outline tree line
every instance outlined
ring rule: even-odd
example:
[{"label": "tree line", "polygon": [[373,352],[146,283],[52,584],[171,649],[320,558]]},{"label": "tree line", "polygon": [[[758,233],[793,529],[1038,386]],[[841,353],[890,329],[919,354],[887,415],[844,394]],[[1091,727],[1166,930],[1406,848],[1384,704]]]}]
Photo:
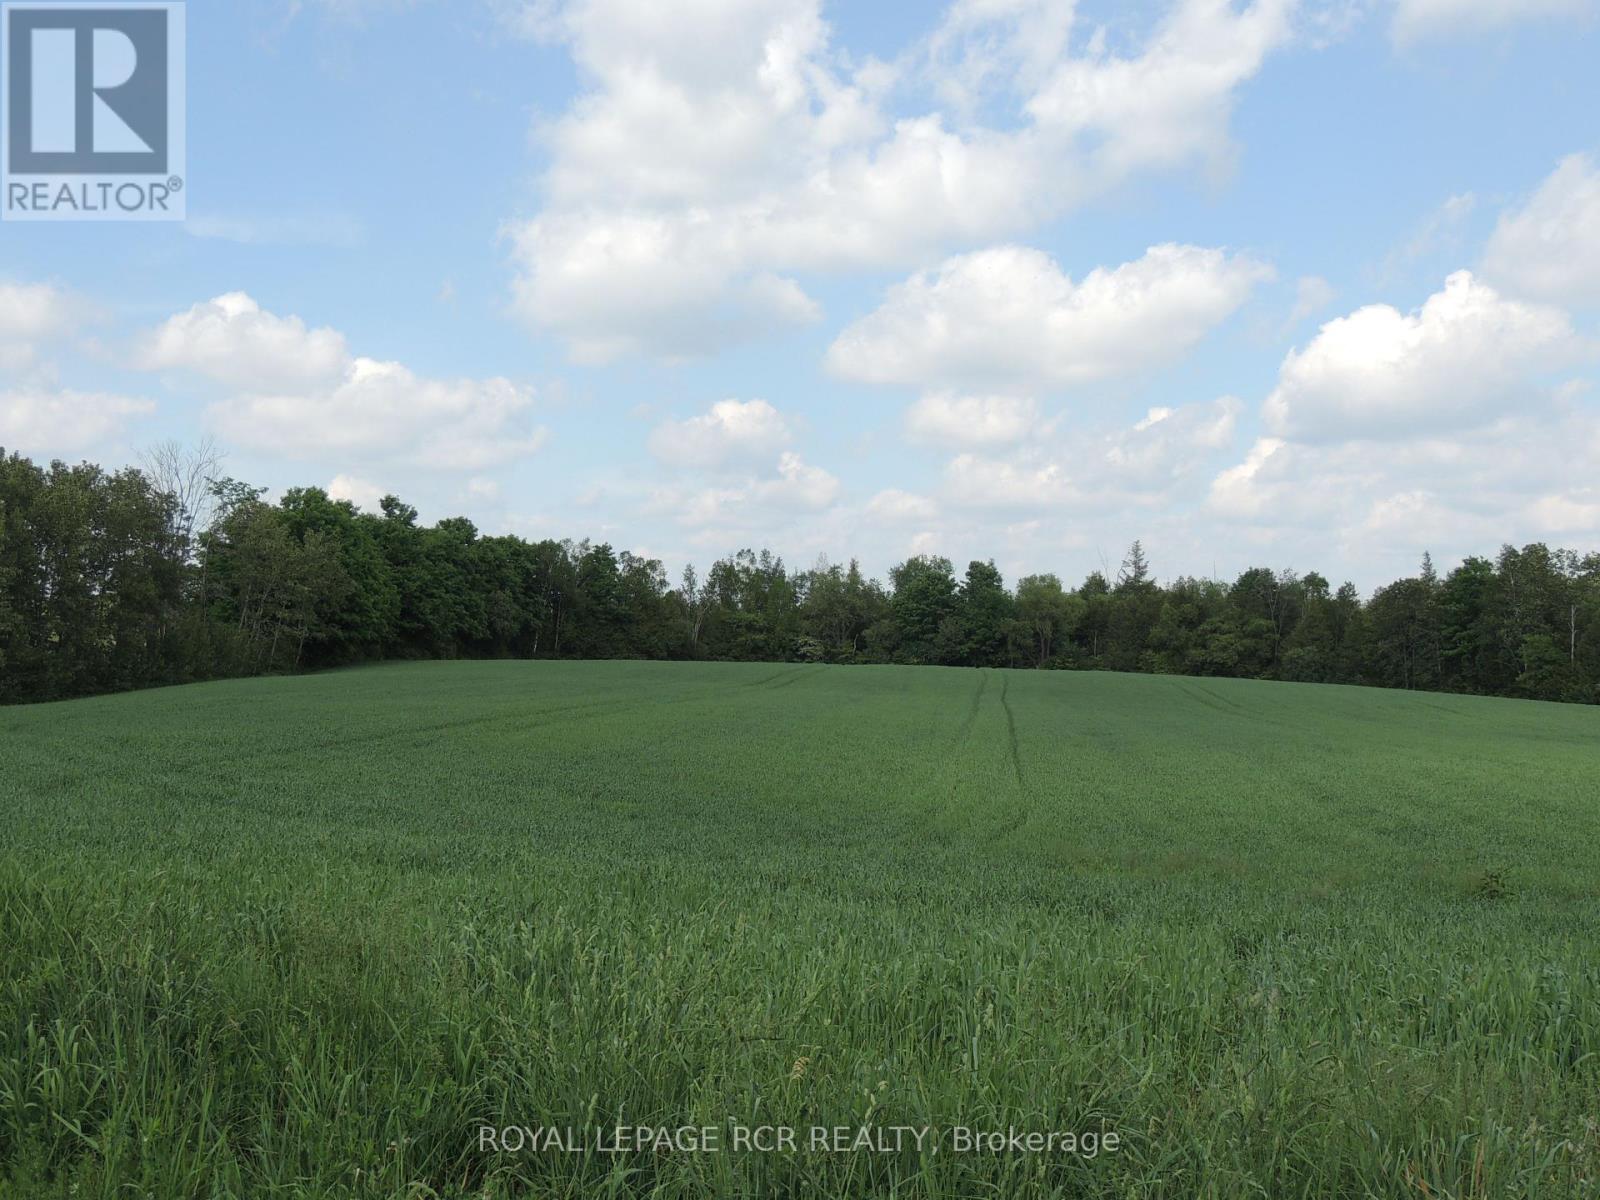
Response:
[{"label": "tree line", "polygon": [[264,491],[216,474],[216,456],[168,445],[141,467],[109,472],[91,464],[42,466],[0,449],[0,703],[38,701],[215,678],[417,658],[612,658],[913,664],[1107,670],[1351,684],[1600,703],[1600,558],[1535,544],[1467,560],[1442,577],[1426,555],[1417,574],[1380,588],[1368,599],[1317,574],[1251,568],[1231,582],[1185,577],[1160,585],[1138,542],[1116,572],[1095,572],[1075,588],[1051,574],[1028,575],[1009,588],[992,562],[973,562],[959,575],[948,558],[921,555],[899,563],[881,583],[850,562],[793,570],[771,552],[743,550],[673,584],[661,563],[596,543],[484,536],[464,517],[422,525],[415,509],[390,495],[373,514],[315,488],[296,488],[269,504]]}]

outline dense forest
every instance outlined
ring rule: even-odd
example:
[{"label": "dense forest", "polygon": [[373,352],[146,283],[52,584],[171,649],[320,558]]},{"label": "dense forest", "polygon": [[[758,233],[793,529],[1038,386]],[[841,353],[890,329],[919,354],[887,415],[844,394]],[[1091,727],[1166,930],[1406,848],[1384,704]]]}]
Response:
[{"label": "dense forest", "polygon": [[594,543],[483,536],[463,517],[423,526],[413,508],[389,496],[374,515],[314,488],[295,488],[270,505],[262,491],[216,475],[213,456],[166,445],[143,466],[110,473],[90,464],[41,466],[0,449],[0,703],[47,700],[212,678],[406,658],[505,657],[767,660],[1096,669],[1360,684],[1600,703],[1600,554],[1580,555],[1536,544],[1466,561],[1442,577],[1425,556],[1417,575],[1380,588],[1369,600],[1318,575],[1253,568],[1231,582],[1187,578],[1160,585],[1137,542],[1115,575],[1096,572],[1074,589],[1045,573],[1008,586],[992,563],[972,562],[961,575],[942,557],[914,557],[891,569],[887,584],[865,577],[854,562],[792,570],[768,551],[740,551],[699,576],[690,567],[675,587],[660,563]]}]

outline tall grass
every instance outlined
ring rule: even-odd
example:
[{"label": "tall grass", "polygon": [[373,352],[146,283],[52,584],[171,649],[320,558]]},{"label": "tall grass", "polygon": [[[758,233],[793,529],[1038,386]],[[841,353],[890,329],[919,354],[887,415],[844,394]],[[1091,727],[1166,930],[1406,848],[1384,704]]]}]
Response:
[{"label": "tall grass", "polygon": [[[1284,685],[993,672],[642,664],[474,664],[388,668],[312,678],[219,684],[0,713],[0,1196],[234,1196],[1571,1197],[1600,1189],[1600,809],[1600,715],[1585,709]],[[480,1125],[909,1126],[1116,1131],[1119,1149],[1098,1154],[484,1152]]]}]

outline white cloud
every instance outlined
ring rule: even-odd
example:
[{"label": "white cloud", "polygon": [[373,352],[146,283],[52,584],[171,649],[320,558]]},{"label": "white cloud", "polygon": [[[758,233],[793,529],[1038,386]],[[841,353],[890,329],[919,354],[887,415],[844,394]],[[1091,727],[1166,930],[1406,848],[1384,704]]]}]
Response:
[{"label": "white cloud", "polygon": [[1100,466],[1098,474],[1105,484],[1162,491],[1190,475],[1214,453],[1228,449],[1233,443],[1244,404],[1235,397],[1224,397],[1208,404],[1193,404],[1175,408],[1156,408],[1129,430],[1117,431],[1102,440],[1098,453],[1087,460]]},{"label": "white cloud", "polygon": [[669,516],[682,525],[697,529],[708,541],[755,530],[769,537],[775,521],[798,512],[821,513],[833,507],[842,492],[840,481],[827,470],[808,464],[795,452],[783,452],[772,475],[747,477],[736,485],[699,487],[670,486],[655,489],[642,509],[645,515]]},{"label": "white cloud", "polygon": [[62,387],[55,364],[41,359],[41,348],[72,333],[87,313],[84,302],[53,285],[0,281],[0,374],[13,376],[9,386],[0,383],[0,448],[37,455],[76,454],[101,447],[121,433],[130,419],[152,413],[156,406],[147,400],[99,391],[86,391]]},{"label": "white cloud", "polygon": [[324,391],[239,396],[212,406],[209,415],[223,435],[292,457],[347,456],[388,459],[439,470],[481,470],[533,454],[543,446],[549,434],[528,421],[533,393],[505,379],[439,381],[418,377],[401,364],[361,358],[351,361],[340,384]]},{"label": "white cloud", "polygon": [[[894,66],[836,50],[817,0],[701,0],[669,7],[641,0],[574,0],[561,8],[539,5],[537,29],[566,41],[588,87],[566,114],[542,130],[551,158],[539,215],[510,225],[516,310],[534,326],[561,335],[579,360],[600,361],[632,353],[672,358],[697,354],[819,316],[800,275],[912,265],[950,250],[1019,234],[1141,171],[1227,160],[1227,119],[1235,90],[1287,36],[1291,0],[1259,0],[1240,11],[1228,0],[1181,0],[1133,57],[1112,56],[1097,39],[1082,58],[1066,54],[1073,5],[1019,1],[957,4],[919,54]],[[959,111],[897,114],[888,102],[923,87]],[[1004,109],[988,126],[959,110]]]},{"label": "white cloud", "polygon": [[1304,350],[1291,351],[1281,368],[1279,382],[1263,408],[1268,429],[1274,436],[1306,441],[1404,437],[1409,434],[1472,427],[1549,394],[1549,374],[1571,365],[1586,349],[1565,314],[1557,309],[1509,300],[1465,271],[1457,273],[1415,313],[1404,314],[1389,305],[1372,305],[1327,323]]},{"label": "white cloud", "polygon": [[716,403],[704,414],[682,421],[666,421],[656,427],[649,439],[650,451],[662,462],[681,468],[715,468],[734,460],[769,456],[789,442],[790,429],[779,411],[764,400],[740,401],[730,399]]},{"label": "white cloud", "polygon": [[922,396],[906,413],[906,426],[911,435],[920,440],[957,445],[1001,445],[1016,442],[1038,432],[1040,421],[1037,402],[1029,397],[998,396],[973,396],[936,392]]},{"label": "white cloud", "polygon": [[1527,506],[1526,513],[1537,527],[1554,534],[1582,534],[1592,538],[1600,534],[1600,490],[1593,488],[1575,488],[1567,494],[1542,496]]},{"label": "white cloud", "polygon": [[892,524],[930,521],[938,516],[938,505],[932,498],[898,489],[886,489],[874,495],[864,508],[867,518],[883,523]]},{"label": "white cloud", "polygon": [[1178,166],[1198,158],[1220,159],[1228,153],[1228,122],[1237,85],[1255,75],[1268,53],[1288,39],[1294,0],[1259,2],[1239,11],[1230,0],[1179,0],[1140,56],[1125,59],[1102,53],[1064,62],[1026,107],[1043,128],[1066,131],[1075,139],[1091,138],[1099,142],[1089,157],[1104,178],[1119,179],[1144,168]]},{"label": "white cloud", "polygon": [[1435,37],[1480,33],[1508,27],[1518,22],[1551,18],[1592,16],[1596,10],[1593,0],[1398,0],[1392,26],[1392,35],[1397,42],[1404,44]]},{"label": "white cloud", "polygon": [[1296,299],[1289,318],[1289,325],[1294,325],[1326,309],[1333,301],[1337,294],[1336,289],[1326,280],[1318,276],[1301,277],[1296,286]]},{"label": "white cloud", "polygon": [[343,335],[329,328],[312,330],[297,316],[280,317],[265,311],[249,295],[237,291],[206,301],[170,318],[144,339],[135,356],[135,365],[146,370],[188,370],[241,390],[260,392],[289,388],[313,388],[338,382],[348,367],[349,354]]},{"label": "white cloud", "polygon": [[1483,273],[1512,292],[1538,299],[1580,305],[1600,305],[1600,168],[1589,154],[1574,154],[1564,159],[1523,208],[1502,217],[1486,249]]},{"label": "white cloud", "polygon": [[1211,486],[1209,501],[1214,511],[1230,516],[1259,517],[1267,514],[1271,500],[1275,498],[1262,484],[1274,476],[1274,470],[1287,460],[1275,458],[1288,445],[1280,438],[1260,438],[1254,443],[1243,462],[1220,473]]},{"label": "white cloud", "polygon": [[44,340],[65,333],[77,321],[77,306],[62,290],[50,285],[0,282],[0,343]]},{"label": "white cloud", "polygon": [[549,434],[532,423],[533,392],[504,378],[441,380],[418,376],[401,363],[350,356],[343,334],[328,328],[310,330],[297,316],[281,317],[262,309],[249,295],[233,292],[175,315],[144,339],[136,363],[150,370],[186,370],[228,386],[231,394],[208,408],[208,418],[224,436],[291,457],[389,460],[432,469],[472,471],[500,465],[538,451]]},{"label": "white cloud", "polygon": [[329,497],[335,500],[349,501],[359,508],[372,512],[378,511],[382,498],[389,493],[387,489],[363,479],[340,473],[331,481],[326,490]]},{"label": "white cloud", "polygon": [[148,401],[100,392],[87,392],[44,386],[27,385],[11,390],[0,390],[0,445],[8,450],[37,454],[78,453],[101,444],[121,433],[128,419],[153,413],[156,405]]},{"label": "white cloud", "polygon": [[810,509],[823,509],[833,504],[840,494],[841,486],[838,479],[822,468],[808,465],[795,453],[789,452],[781,455],[776,478],[759,482],[753,490],[754,497],[765,503],[784,506],[793,505]]},{"label": "white cloud", "polygon": [[998,92],[1029,98],[1045,83],[1066,55],[1075,15],[1075,0],[957,0],[950,5],[942,22],[921,48],[925,71],[936,94],[952,108],[966,117],[981,109],[986,99]]},{"label": "white cloud", "polygon": [[952,506],[971,511],[992,509],[1031,512],[1052,510],[1087,511],[1153,507],[1174,501],[1191,486],[1198,487],[1205,478],[1202,469],[1233,445],[1243,404],[1235,398],[1225,397],[1214,402],[1153,409],[1133,426],[1108,430],[1074,430],[1063,437],[1025,447],[1009,455],[966,453],[953,458],[945,470],[945,498]]},{"label": "white cloud", "polygon": [[53,285],[7,282],[0,279],[0,372],[22,372],[36,366],[40,344],[60,337],[70,332],[82,318],[81,304]]},{"label": "white cloud", "polygon": [[952,505],[967,509],[1038,510],[1044,508],[1075,507],[1084,501],[1085,493],[1074,481],[1069,467],[1054,458],[1028,453],[1011,459],[967,453],[955,457],[947,466],[945,476],[945,496]]},{"label": "white cloud", "polygon": [[[1324,538],[1339,545],[1344,556],[1369,571],[1398,548],[1413,557],[1429,546],[1441,558],[1489,552],[1502,543],[1573,535],[1600,536],[1594,480],[1600,472],[1600,440],[1592,414],[1577,404],[1558,403],[1553,407],[1505,417],[1475,430],[1419,436],[1402,441],[1307,444],[1272,438],[1258,439],[1241,463],[1220,473],[1212,483],[1206,507],[1216,517],[1297,539]],[[1222,537],[1233,541],[1241,535],[1237,526]]]},{"label": "white cloud", "polygon": [[839,376],[868,382],[1001,391],[1059,389],[1138,372],[1182,355],[1243,304],[1257,283],[1270,277],[1270,270],[1246,257],[1191,246],[1163,245],[1151,248],[1141,259],[1112,269],[1097,268],[1077,284],[1042,251],[1007,245],[950,258],[934,273],[920,273],[891,290],[883,306],[843,331],[828,352],[828,365]]},{"label": "white cloud", "polygon": [[1203,511],[1224,524],[1218,538],[1286,548],[1321,543],[1371,577],[1411,564],[1425,548],[1442,561],[1488,551],[1505,542],[1597,534],[1594,479],[1600,474],[1600,428],[1582,380],[1555,385],[1551,377],[1592,351],[1559,309],[1507,299],[1466,272],[1459,272],[1412,315],[1378,304],[1327,324],[1305,350],[1290,354],[1264,407],[1266,431],[1237,463],[1217,473],[1211,484]]},{"label": "white cloud", "polygon": [[674,220],[648,213],[599,214],[589,211],[576,214],[549,213],[512,231],[514,255],[526,268],[514,284],[515,306],[522,315],[565,336],[573,362],[599,364],[638,354],[673,361],[709,355],[721,348],[815,320],[821,313],[794,280],[765,272],[740,275],[736,228],[712,226],[714,218]]}]

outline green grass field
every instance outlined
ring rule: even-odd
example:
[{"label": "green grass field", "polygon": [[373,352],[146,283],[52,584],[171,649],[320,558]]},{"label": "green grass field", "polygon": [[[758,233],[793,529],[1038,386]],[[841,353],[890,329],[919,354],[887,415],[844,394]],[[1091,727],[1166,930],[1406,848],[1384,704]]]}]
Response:
[{"label": "green grass field", "polygon": [[[458,663],[214,684],[0,712],[0,1196],[1048,1197],[1572,1197],[1600,1191],[1600,710],[1342,688],[1088,674],[760,665]],[[479,1149],[482,1125],[565,1126],[817,1126],[1116,1132],[1121,1144],[1100,1154],[924,1151],[519,1152]]]}]

